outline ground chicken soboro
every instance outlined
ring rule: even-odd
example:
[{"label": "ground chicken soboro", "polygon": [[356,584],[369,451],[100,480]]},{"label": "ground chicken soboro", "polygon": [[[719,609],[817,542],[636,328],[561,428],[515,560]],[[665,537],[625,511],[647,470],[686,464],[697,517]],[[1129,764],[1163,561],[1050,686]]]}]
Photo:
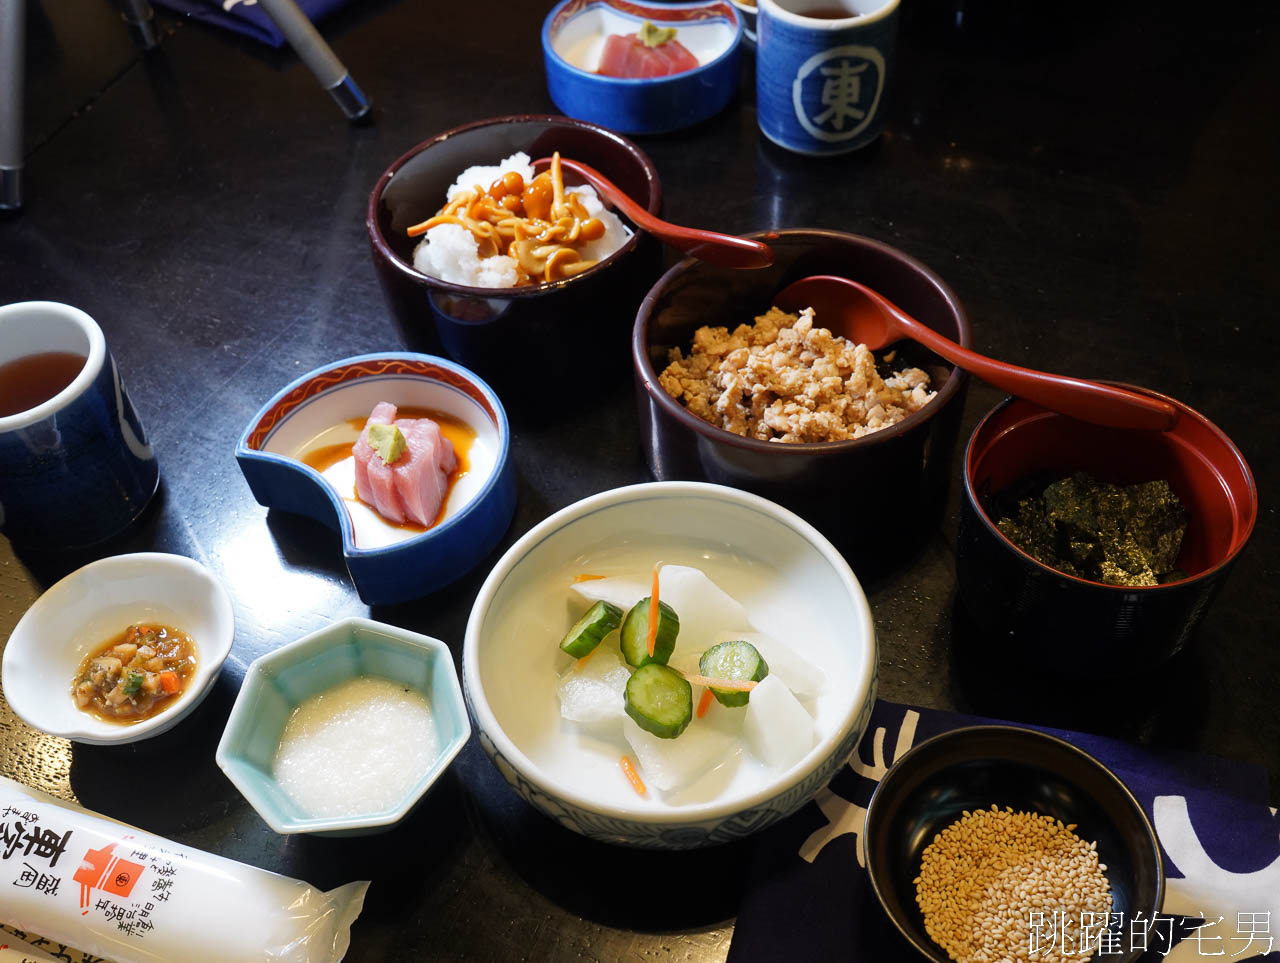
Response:
[{"label": "ground chicken soboro", "polygon": [[929,377],[922,369],[908,368],[881,379],[871,350],[814,325],[813,309],[804,309],[798,317],[773,307],[751,325],[741,324],[731,333],[725,327],[702,327],[696,331],[688,358],[677,348],[671,349],[668,366],[658,378],[663,389],[699,418],[740,435],[761,440],[810,443],[854,439],[901,421],[930,401],[936,393],[928,389]]}]

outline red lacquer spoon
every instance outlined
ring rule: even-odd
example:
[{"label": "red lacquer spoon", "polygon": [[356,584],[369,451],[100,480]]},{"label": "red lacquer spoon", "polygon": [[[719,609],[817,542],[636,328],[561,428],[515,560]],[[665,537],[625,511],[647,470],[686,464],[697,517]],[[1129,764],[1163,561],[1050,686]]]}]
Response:
[{"label": "red lacquer spoon", "polygon": [[[730,268],[751,269],[769,267],[773,262],[773,251],[762,242],[711,231],[680,226],[658,218],[632,199],[616,185],[595,169],[578,161],[562,157],[561,166],[578,174],[638,227],[672,246],[706,262]],[[551,158],[541,158],[533,162],[534,167],[549,165]]]},{"label": "red lacquer spoon", "polygon": [[1128,429],[1170,430],[1178,420],[1177,410],[1166,402],[1116,387],[1056,374],[1051,374],[1002,362],[966,349],[913,318],[878,293],[848,278],[832,276],[812,276],[796,281],[780,291],[773,301],[779,308],[794,312],[812,306],[816,323],[876,351],[904,337],[916,341],[942,357],[996,387],[1050,409],[1090,423]]}]

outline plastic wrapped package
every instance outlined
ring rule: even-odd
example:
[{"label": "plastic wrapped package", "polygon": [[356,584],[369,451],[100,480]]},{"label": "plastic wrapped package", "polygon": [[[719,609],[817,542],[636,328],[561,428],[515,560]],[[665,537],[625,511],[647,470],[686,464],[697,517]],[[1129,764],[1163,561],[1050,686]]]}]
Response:
[{"label": "plastic wrapped package", "polygon": [[181,960],[185,963],[229,963],[271,961],[283,963],[335,963],[343,958],[349,944],[351,925],[360,912],[368,882],[353,882],[325,893],[305,883],[175,843],[113,821],[0,776],[0,921],[122,963]]},{"label": "plastic wrapped package", "polygon": [[48,955],[18,939],[0,930],[0,963],[63,963],[54,957]]}]

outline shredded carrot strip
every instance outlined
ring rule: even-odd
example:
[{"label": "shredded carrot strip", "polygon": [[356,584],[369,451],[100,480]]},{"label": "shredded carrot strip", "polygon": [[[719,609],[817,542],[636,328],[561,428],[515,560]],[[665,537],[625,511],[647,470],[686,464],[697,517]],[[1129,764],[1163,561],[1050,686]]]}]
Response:
[{"label": "shredded carrot strip", "polygon": [[659,570],[662,563],[660,561],[654,564],[650,602],[648,617],[647,653],[651,658],[654,654],[660,610],[659,605]]},{"label": "shredded carrot strip", "polygon": [[572,671],[579,671],[583,669],[588,661],[594,656],[597,651],[599,651],[600,646],[598,646],[583,656],[576,660]]},{"label": "shredded carrot strip", "polygon": [[723,679],[712,678],[694,674],[688,674],[683,677],[691,684],[717,689],[749,692],[759,684],[754,681]]},{"label": "shredded carrot strip", "polygon": [[696,711],[696,716],[700,718],[704,717],[709,708],[714,696],[710,689],[704,689]]},{"label": "shredded carrot strip", "polygon": [[592,574],[577,574],[572,578],[572,583],[576,584],[587,581],[604,579],[607,576]]},{"label": "shredded carrot strip", "polygon": [[628,780],[638,795],[646,795],[647,790],[645,785],[629,756],[623,755],[620,760],[621,767]]}]

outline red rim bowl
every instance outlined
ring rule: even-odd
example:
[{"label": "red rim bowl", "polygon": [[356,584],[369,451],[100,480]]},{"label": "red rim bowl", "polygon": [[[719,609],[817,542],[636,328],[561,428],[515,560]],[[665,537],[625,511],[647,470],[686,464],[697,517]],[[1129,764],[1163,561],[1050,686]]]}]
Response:
[{"label": "red rim bowl", "polygon": [[[964,458],[965,501],[962,509],[957,564],[962,600],[982,628],[1015,638],[1050,643],[1030,651],[1049,654],[1061,643],[1077,653],[1094,649],[1113,663],[1160,660],[1184,647],[1253,530],[1258,512],[1257,488],[1245,458],[1225,434],[1201,414],[1176,400],[1141,387],[1120,385],[1169,402],[1179,411],[1179,423],[1170,432],[1130,431],[1087,424],[1016,398],[1006,399],[981,421],[971,436]],[[1120,485],[1158,479],[1167,480],[1188,511],[1188,526],[1178,561],[1187,577],[1156,586],[1114,586],[1068,575],[1041,563],[1009,541],[994,524],[1000,496],[1032,480],[1050,481],[1081,471]]]}]

